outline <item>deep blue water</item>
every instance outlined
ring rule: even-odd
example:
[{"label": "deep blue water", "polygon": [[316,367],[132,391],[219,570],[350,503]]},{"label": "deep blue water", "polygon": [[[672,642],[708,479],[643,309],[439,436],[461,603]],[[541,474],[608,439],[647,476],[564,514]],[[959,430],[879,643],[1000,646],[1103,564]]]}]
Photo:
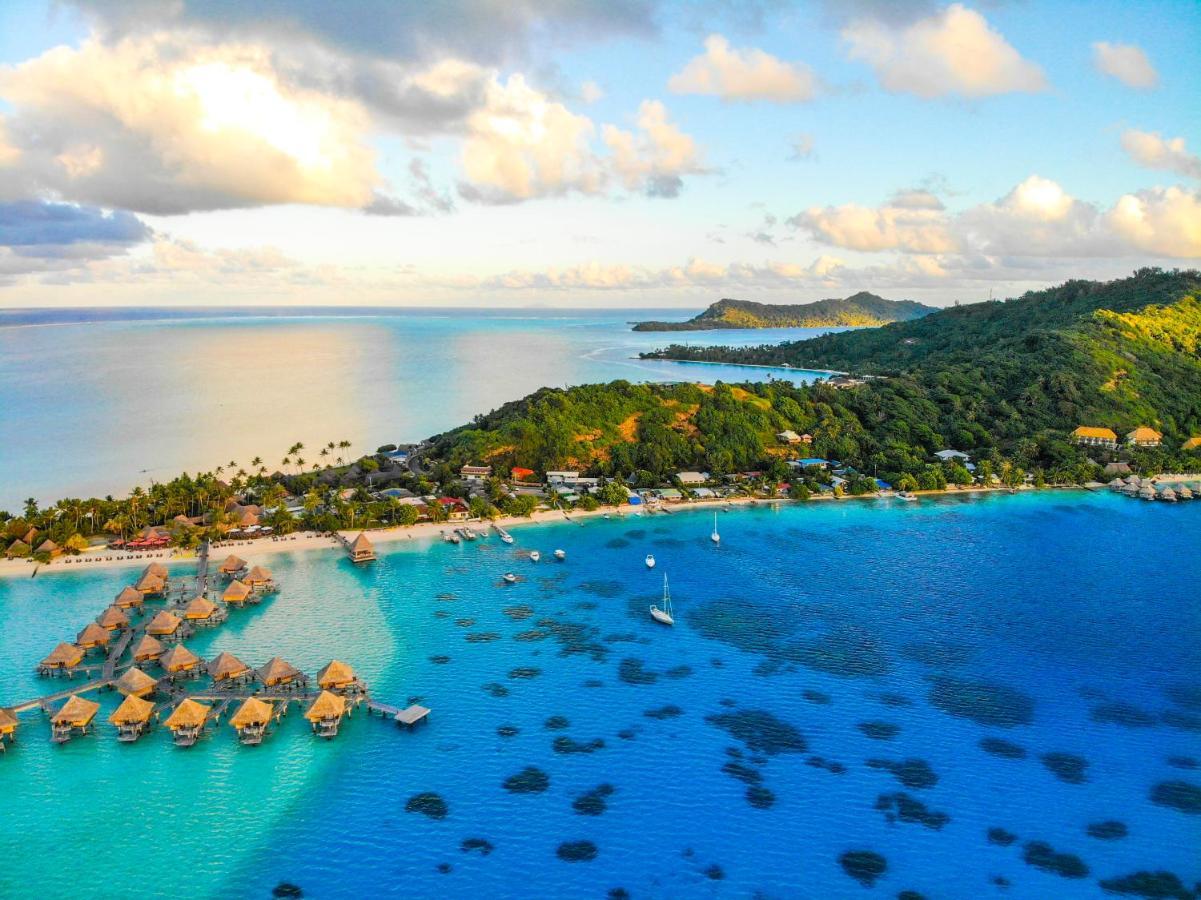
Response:
[{"label": "deep blue water", "polygon": [[[85,858],[87,895],[263,896],[284,880],[311,896],[600,897],[619,886],[639,896],[894,897],[904,889],[930,897],[1102,897],[1100,882],[1143,870],[1172,872],[1190,889],[1201,877],[1201,815],[1151,801],[1159,783],[1200,784],[1201,730],[1201,627],[1196,574],[1201,504],[1146,504],[1107,495],[1050,492],[1015,496],[823,503],[723,512],[719,548],[709,543],[710,516],[701,512],[521,528],[515,545],[391,544],[370,568],[358,569],[329,552],[270,557],[283,592],[190,645],[206,656],[227,649],[258,665],[276,652],[311,671],[335,655],[356,664],[379,698],[403,703],[418,697],[434,710],[428,726],[409,733],[357,715],[333,743],[317,743],[294,715],[260,748],[239,748],[226,727],[191,751],[175,750],[162,734],[122,747],[108,732],[53,749],[37,716],[28,718],[18,748],[1,758],[0,896],[79,896],[76,870],[58,861]],[[0,700],[38,689],[29,666],[100,608],[123,581],[120,572],[0,581]],[[877,852],[887,866],[872,888],[850,878],[838,861],[848,850]],[[646,607],[659,596],[663,571],[670,575],[678,620],[674,630],[653,625]],[[515,794],[503,784],[530,766],[546,775],[545,791]],[[405,810],[411,798],[430,791],[446,802],[443,819]],[[559,846],[585,840],[596,849],[588,862],[560,859]],[[1122,822],[1124,838],[1090,837],[1089,825]],[[990,737],[1008,742],[1009,758],[981,748]],[[525,576],[518,586],[498,583],[507,568]],[[517,556],[533,547],[545,554],[537,566]],[[1053,774],[1042,757],[1069,756]],[[660,560],[654,573],[642,566],[648,550]],[[564,564],[548,560],[555,546],[569,553]]]}]

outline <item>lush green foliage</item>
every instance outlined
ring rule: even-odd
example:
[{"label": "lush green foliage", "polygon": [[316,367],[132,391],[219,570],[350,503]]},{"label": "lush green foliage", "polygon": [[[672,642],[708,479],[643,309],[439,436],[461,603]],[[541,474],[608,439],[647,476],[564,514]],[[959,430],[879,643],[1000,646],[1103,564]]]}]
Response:
[{"label": "lush green foliage", "polygon": [[724,298],[691,319],[684,322],[651,321],[636,323],[634,331],[684,331],[741,328],[876,326],[888,323],[916,319],[934,312],[935,308],[912,301],[892,301],[863,291],[845,299],[831,298],[803,304],[768,304]]}]

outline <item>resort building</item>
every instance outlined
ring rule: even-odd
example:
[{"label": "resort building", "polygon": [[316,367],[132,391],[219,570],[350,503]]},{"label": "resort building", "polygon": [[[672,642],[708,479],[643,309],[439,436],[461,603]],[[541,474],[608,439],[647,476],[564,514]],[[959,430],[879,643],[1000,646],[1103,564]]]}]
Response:
[{"label": "resort building", "polygon": [[15,741],[15,734],[20,722],[17,717],[7,709],[0,707],[0,749],[2,749],[5,741],[11,742]]},{"label": "resort building", "polygon": [[52,741],[56,743],[65,743],[76,732],[83,734],[89,732],[93,720],[100,707],[99,703],[85,699],[77,695],[72,695],[52,717]]},{"label": "resort building", "polygon": [[470,518],[470,511],[468,506],[461,498],[445,497],[440,497],[436,501],[439,506],[446,512],[447,520],[452,521],[461,521]]},{"label": "resort building", "polygon": [[1088,446],[1094,446],[1114,450],[1117,446],[1117,435],[1109,428],[1089,426],[1079,426],[1072,432],[1072,436],[1077,444]]},{"label": "resort building", "polygon": [[274,712],[273,705],[257,698],[252,697],[246,699],[229,720],[230,725],[237,731],[240,743],[247,745],[256,745],[261,743]]},{"label": "resort building", "polygon": [[312,703],[304,715],[311,723],[314,733],[323,738],[331,738],[336,736],[342,717],[346,714],[347,704],[345,697],[323,690],[316,700]]},{"label": "resort building", "polygon": [[134,588],[145,596],[158,596],[164,593],[166,589],[166,580],[161,576],[153,572],[144,572],[135,583]]},{"label": "resort building", "polygon": [[143,635],[134,646],[131,652],[133,660],[137,662],[146,662],[158,660],[166,651],[166,646],[150,635]]},{"label": "resort building", "polygon": [[161,655],[159,662],[162,669],[172,675],[178,674],[191,673],[199,674],[203,660],[181,643]]},{"label": "resort building", "polygon": [[183,611],[183,620],[204,624],[212,623],[217,619],[220,609],[215,603],[202,596],[197,596],[189,602]]},{"label": "resort building", "polygon": [[155,704],[138,696],[128,695],[109,717],[109,722],[117,728],[118,734],[117,741],[130,742],[137,740],[148,726],[154,711]]},{"label": "resort building", "polygon": [[55,670],[69,670],[80,664],[84,656],[84,650],[76,645],[64,642],[59,644],[40,664],[40,669],[48,671]]},{"label": "resort building", "polygon": [[142,593],[132,586],[127,585],[119,593],[115,599],[113,605],[120,609],[124,610],[142,607],[145,599]]},{"label": "resort building", "polygon": [[320,670],[316,677],[317,684],[323,691],[344,691],[356,685],[357,679],[355,672],[348,664],[338,660],[333,660]]},{"label": "resort building", "polygon": [[157,680],[148,675],[137,667],[132,667],[123,673],[119,679],[115,682],[114,687],[125,696],[133,696],[144,698],[153,693],[157,688]]},{"label": "resort building", "polygon": [[363,562],[372,561],[376,558],[373,546],[364,533],[361,532],[350,545],[349,551],[352,562]]},{"label": "resort building", "polygon": [[781,443],[790,445],[795,444],[800,444],[802,440],[800,435],[794,431],[790,430],[786,430],[776,434],[777,440]]},{"label": "resort building", "polygon": [[1196,450],[1201,449],[1201,436],[1192,436],[1184,441],[1181,446],[1182,451]]},{"label": "resort building", "polygon": [[176,746],[192,746],[202,733],[212,707],[210,707],[189,698],[182,701],[173,711],[164,724],[173,734]]},{"label": "resort building", "polygon": [[490,477],[492,473],[492,466],[486,466],[464,465],[460,470],[460,476],[463,480],[476,481],[481,481]]},{"label": "resort building", "polygon": [[94,622],[88,624],[77,636],[76,645],[86,650],[103,648],[107,646],[112,634],[109,630]]},{"label": "resort building", "polygon": [[1104,468],[1104,474],[1111,476],[1123,476],[1128,475],[1132,472],[1129,463],[1121,461],[1114,461],[1106,464]]},{"label": "resort building", "polygon": [[61,548],[52,540],[46,539],[38,546],[35,553],[46,554],[53,558],[61,555]]},{"label": "resort building", "polygon": [[152,562],[143,569],[143,575],[154,575],[159,577],[165,581],[169,580],[169,572],[166,566],[162,563]]},{"label": "resort building", "polygon": [[233,580],[226,588],[222,596],[223,601],[228,604],[239,605],[247,601],[251,594],[251,589],[244,583],[238,580]]},{"label": "resort building", "polygon": [[307,680],[304,674],[294,666],[279,657],[274,657],[262,667],[257,670],[257,675],[263,686],[274,687],[290,685],[297,683],[302,683]]},{"label": "resort building", "polygon": [[96,622],[102,627],[110,631],[122,630],[129,627],[130,622],[128,616],[121,610],[115,606],[109,606],[98,616]]},{"label": "resort building", "polygon": [[957,460],[966,461],[970,460],[970,455],[961,451],[950,449],[945,449],[935,452],[935,455],[940,461],[945,462],[953,460]]},{"label": "resort building", "polygon": [[579,477],[579,471],[571,470],[563,470],[559,471],[550,471],[546,472],[546,483],[549,485],[564,484],[574,484]]},{"label": "resort building", "polygon": [[246,569],[247,563],[243,560],[235,555],[231,554],[217,567],[220,574],[229,578],[233,578]]},{"label": "resort building", "polygon": [[20,539],[18,539],[8,546],[5,552],[6,557],[10,559],[15,558],[23,558],[27,557],[31,554],[32,550],[28,543]]},{"label": "resort building", "polygon": [[226,682],[249,681],[253,676],[253,670],[245,663],[229,652],[222,652],[208,664],[207,671],[215,683]]},{"label": "resort building", "polygon": [[676,477],[683,485],[698,485],[706,483],[710,478],[709,473],[705,473],[692,471],[682,471],[676,473]]},{"label": "resort building", "polygon": [[146,634],[161,637],[170,637],[178,634],[182,621],[179,617],[163,609],[156,614],[146,626]]},{"label": "resort building", "polygon": [[264,567],[255,565],[241,580],[253,589],[266,590],[273,586],[273,577],[271,571]]},{"label": "resort building", "polygon": [[1140,426],[1125,435],[1125,440],[1128,445],[1140,447],[1159,447],[1162,440],[1162,434],[1159,432],[1147,426]]}]

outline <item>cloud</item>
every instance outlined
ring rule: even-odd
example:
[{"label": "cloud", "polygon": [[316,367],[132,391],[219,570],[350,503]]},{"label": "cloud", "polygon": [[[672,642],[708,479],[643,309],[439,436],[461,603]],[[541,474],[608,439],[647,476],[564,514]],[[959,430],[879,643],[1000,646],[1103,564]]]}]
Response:
[{"label": "cloud", "polygon": [[1135,44],[1116,44],[1100,41],[1092,44],[1094,65],[1101,73],[1114,78],[1131,88],[1146,90],[1154,88],[1158,85],[1159,77],[1144,51]]},{"label": "cloud", "polygon": [[945,208],[942,202],[932,191],[922,188],[914,188],[897,191],[889,201],[889,205],[896,208],[920,210],[931,210],[940,211]]},{"label": "cloud", "polygon": [[888,204],[877,208],[849,204],[841,206],[812,207],[790,218],[787,224],[805,231],[818,241],[849,249],[870,252],[897,250],[913,253],[947,253],[956,251],[957,242],[950,232],[946,218],[939,208]]},{"label": "cloud", "polygon": [[580,99],[586,104],[592,104],[597,102],[605,96],[605,91],[595,82],[590,80],[582,83],[580,87]]},{"label": "cloud", "polygon": [[249,45],[203,45],[163,34],[106,45],[93,37],[76,49],[60,46],[18,66],[0,71],[0,91],[16,110],[7,127],[21,157],[17,175],[23,192],[50,191],[77,201],[156,214],[286,203],[359,207],[369,202],[380,180],[366,137],[368,118],[359,103],[290,85],[280,77],[266,48]]},{"label": "cloud", "polygon": [[674,197],[680,192],[683,175],[706,173],[694,140],[670,121],[665,107],[661,102],[648,100],[640,105],[637,121],[639,133],[635,134],[607,124],[602,130],[603,139],[612,154],[608,166],[628,190],[640,190],[650,197]]},{"label": "cloud", "polygon": [[733,49],[725,37],[714,34],[704,41],[705,52],[689,61],[682,70],[670,77],[667,88],[676,93],[715,96],[725,101],[795,103],[811,100],[816,92],[816,81],[809,67],[800,62],[789,63],[756,48]]},{"label": "cloud", "polygon": [[1131,129],[1124,132],[1121,138],[1122,147],[1135,162],[1145,167],[1170,171],[1188,178],[1201,179],[1201,157],[1187,152],[1184,137],[1166,139],[1155,133]]},{"label": "cloud", "polygon": [[1041,68],[1025,59],[978,13],[959,4],[954,4],[934,14],[916,21],[897,24],[872,16],[855,19],[841,31],[851,58],[865,62],[873,68],[882,87],[893,93],[911,93],[924,98],[934,98],[952,95],[974,98],[1017,92],[1031,93],[1046,90],[1047,84]]},{"label": "cloud", "polygon": [[143,242],[151,236],[151,230],[132,213],[121,211],[106,211],[93,207],[78,206],[71,204],[34,201],[0,203],[0,246],[28,248],[52,245],[96,244],[122,248]]},{"label": "cloud", "polygon": [[1191,259],[1201,258],[1201,192],[1187,190],[1180,187],[1152,189],[1124,195],[1106,215],[1105,221],[1111,229],[1135,247],[1154,255]]},{"label": "cloud", "polygon": [[791,142],[790,146],[791,150],[788,161],[798,161],[807,160],[813,157],[814,153],[814,140],[812,135],[806,133],[802,133],[795,136]]}]

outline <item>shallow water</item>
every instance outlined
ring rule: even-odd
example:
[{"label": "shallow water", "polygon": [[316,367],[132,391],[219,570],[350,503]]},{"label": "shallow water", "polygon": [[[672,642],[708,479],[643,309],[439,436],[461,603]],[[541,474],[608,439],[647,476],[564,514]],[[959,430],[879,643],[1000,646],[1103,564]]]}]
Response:
[{"label": "shallow water", "polygon": [[[191,751],[175,750],[162,732],[125,747],[102,725],[99,735],[52,748],[39,714],[26,715],[18,746],[0,758],[0,896],[79,896],[77,860],[84,860],[87,895],[263,896],[286,880],[313,896],[602,896],[620,886],[635,895],[854,896],[864,890],[838,862],[847,851],[873,851],[887,861],[873,894],[916,890],[927,896],[1094,897],[1101,881],[1144,870],[1174,872],[1189,889],[1201,878],[1201,816],[1150,802],[1159,782],[1201,783],[1198,728],[1201,636],[1194,563],[1201,536],[1201,504],[1151,505],[1104,495],[1047,493],[903,502],[867,501],[746,509],[720,515],[721,546],[708,542],[711,518],[703,512],[521,528],[515,544],[388,544],[376,565],[356,569],[330,551],[271,557],[283,591],[189,644],[205,657],[227,649],[258,665],[277,653],[311,672],[334,656],[353,662],[380,699],[401,704],[418,697],[434,711],[427,726],[411,732],[356,714],[335,742],[317,742],[295,713],[259,748],[240,748],[226,726]],[[40,690],[30,666],[98,611],[124,580],[112,572],[0,581],[0,699],[9,702]],[[1068,878],[1022,860],[1044,861],[1037,842],[1082,861],[1088,875]],[[662,572],[670,574],[678,625],[656,628],[645,611],[660,596]],[[1084,783],[1061,780],[1041,758],[1058,752],[1084,759]],[[1088,825],[1114,820],[1127,826],[1126,837],[1090,837]],[[411,798],[429,792],[445,801],[445,817],[428,817],[429,797],[405,811]],[[510,568],[525,579],[505,588],[498,576]],[[545,555],[536,566],[516,556],[535,547]],[[641,564],[648,550],[660,560],[654,573]],[[548,560],[555,546],[567,550],[566,563]]]}]

